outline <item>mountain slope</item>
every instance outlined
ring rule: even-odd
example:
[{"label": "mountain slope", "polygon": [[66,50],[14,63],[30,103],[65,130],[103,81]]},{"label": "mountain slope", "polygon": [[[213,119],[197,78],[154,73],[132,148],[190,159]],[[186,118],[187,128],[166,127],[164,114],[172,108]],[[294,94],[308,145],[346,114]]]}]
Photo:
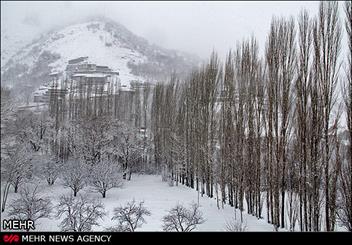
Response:
[{"label": "mountain slope", "polygon": [[68,60],[83,56],[88,56],[90,62],[100,65],[106,65],[116,71],[119,71],[121,82],[127,84],[132,80],[150,80],[163,79],[174,71],[181,74],[185,74],[198,64],[198,59],[190,55],[176,51],[164,49],[150,44],[144,39],[135,35],[120,24],[104,18],[98,18],[91,20],[68,26],[59,30],[52,31],[43,35],[39,38],[20,50],[14,55],[4,64],[2,64],[1,73],[2,83],[20,89],[36,88],[42,83],[48,80],[48,76],[52,71],[61,72],[65,70]]},{"label": "mountain slope", "polygon": [[2,20],[1,25],[1,68],[7,63],[9,59],[13,56],[28,43],[32,42],[34,37],[39,36],[42,31],[40,31],[40,26],[29,25],[23,22],[17,23],[10,23],[6,20]]}]

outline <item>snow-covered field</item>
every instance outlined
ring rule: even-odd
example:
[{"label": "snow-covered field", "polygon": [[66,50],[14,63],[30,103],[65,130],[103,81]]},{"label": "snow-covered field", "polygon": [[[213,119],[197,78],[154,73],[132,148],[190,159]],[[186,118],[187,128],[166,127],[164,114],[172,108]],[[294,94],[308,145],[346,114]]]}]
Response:
[{"label": "snow-covered field", "polygon": [[[136,231],[162,231],[162,217],[167,214],[167,211],[179,203],[188,206],[193,202],[197,203],[198,199],[198,195],[197,191],[182,185],[170,187],[166,182],[162,182],[160,176],[146,175],[132,175],[131,181],[126,181],[123,187],[109,190],[105,199],[101,199],[107,212],[107,216],[100,222],[100,227],[93,227],[94,231],[101,231],[115,224],[111,219],[114,208],[124,204],[134,199],[137,201],[145,201],[145,205],[151,212],[151,216],[146,217],[146,223]],[[212,199],[205,196],[199,198],[202,213],[207,221],[197,227],[195,231],[225,231],[226,222],[235,216],[234,208],[227,205],[222,208],[218,209],[216,199]],[[59,179],[53,186],[48,186],[45,181],[38,182],[42,193],[50,197],[54,205],[57,204],[59,196],[63,194],[70,194],[71,190],[63,187]],[[247,226],[246,231],[273,231],[273,227],[263,219],[259,220],[255,217],[243,213],[244,223]],[[40,219],[36,225],[36,229],[42,231],[59,231],[59,220],[53,219]],[[78,193],[82,194],[86,193],[91,197],[101,198],[100,193],[92,193],[88,186]],[[13,198],[17,198],[20,194],[14,194],[12,189],[9,194],[8,204]],[[6,211],[1,215],[1,219],[7,218]],[[237,219],[239,219],[239,212],[237,209]]]}]

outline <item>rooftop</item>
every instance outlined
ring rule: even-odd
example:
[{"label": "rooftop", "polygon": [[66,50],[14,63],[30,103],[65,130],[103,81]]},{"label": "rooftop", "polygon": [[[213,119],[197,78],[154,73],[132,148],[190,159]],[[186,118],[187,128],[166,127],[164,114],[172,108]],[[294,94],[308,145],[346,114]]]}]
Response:
[{"label": "rooftop", "polygon": [[75,73],[71,76],[74,77],[81,77],[96,78],[103,78],[112,76],[110,74],[102,73]]}]

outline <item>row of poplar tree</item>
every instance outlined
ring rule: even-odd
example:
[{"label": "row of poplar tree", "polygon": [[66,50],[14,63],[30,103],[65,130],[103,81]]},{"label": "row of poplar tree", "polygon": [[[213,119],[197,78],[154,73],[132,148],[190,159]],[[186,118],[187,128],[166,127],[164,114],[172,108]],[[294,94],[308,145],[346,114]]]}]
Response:
[{"label": "row of poplar tree", "polygon": [[[200,194],[218,198],[218,206],[228,204],[243,211],[261,218],[265,218],[277,228],[298,229],[304,231],[335,230],[338,222],[352,231],[352,156],[351,152],[352,132],[351,30],[352,22],[350,1],[343,6],[346,16],[342,24],[339,18],[339,6],[337,2],[320,2],[318,16],[312,17],[304,9],[297,18],[273,18],[267,38],[264,55],[260,56],[257,40],[253,37],[238,44],[236,49],[229,52],[223,64],[214,52],[209,61],[183,81],[173,76],[168,83],[159,83],[154,87],[151,111],[151,129],[153,137],[155,163],[165,180],[195,188]],[[348,46],[347,55],[341,52],[343,26],[346,30]]]}]

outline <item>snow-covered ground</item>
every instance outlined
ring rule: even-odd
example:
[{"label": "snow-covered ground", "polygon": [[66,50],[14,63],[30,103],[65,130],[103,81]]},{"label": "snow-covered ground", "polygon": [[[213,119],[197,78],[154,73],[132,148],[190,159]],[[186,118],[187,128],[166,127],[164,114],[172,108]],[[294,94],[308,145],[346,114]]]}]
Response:
[{"label": "snow-covered ground", "polygon": [[[107,216],[100,222],[100,227],[93,227],[94,231],[100,231],[115,224],[111,219],[113,215],[113,209],[134,199],[137,201],[144,201],[146,206],[151,212],[151,216],[146,217],[146,223],[136,231],[162,231],[162,217],[167,214],[168,210],[172,208],[179,203],[188,206],[193,202],[197,204],[198,198],[198,194],[195,190],[182,185],[170,187],[166,182],[162,182],[160,176],[146,175],[132,175],[131,181],[126,181],[123,187],[109,190],[105,199],[101,199],[107,212]],[[197,227],[195,231],[225,231],[226,222],[235,216],[234,208],[227,205],[223,208],[218,209],[216,199],[212,199],[205,196],[199,198],[202,213],[207,221]],[[70,194],[71,190],[64,187],[59,179],[53,186],[48,186],[45,181],[39,182],[40,188],[44,194],[50,197],[54,205],[57,204],[59,196],[63,194]],[[255,217],[243,213],[244,223],[247,226],[246,231],[273,231],[273,227],[263,219],[259,220]],[[59,220],[53,219],[40,219],[36,225],[37,230],[44,231],[59,231]],[[91,197],[101,198],[100,193],[92,193],[88,186],[78,193],[82,194],[86,193]],[[9,195],[8,204],[13,198],[17,198],[20,194],[14,194],[12,188]],[[6,211],[1,215],[1,219],[7,218]],[[239,219],[239,212],[237,209],[237,219]]]}]

